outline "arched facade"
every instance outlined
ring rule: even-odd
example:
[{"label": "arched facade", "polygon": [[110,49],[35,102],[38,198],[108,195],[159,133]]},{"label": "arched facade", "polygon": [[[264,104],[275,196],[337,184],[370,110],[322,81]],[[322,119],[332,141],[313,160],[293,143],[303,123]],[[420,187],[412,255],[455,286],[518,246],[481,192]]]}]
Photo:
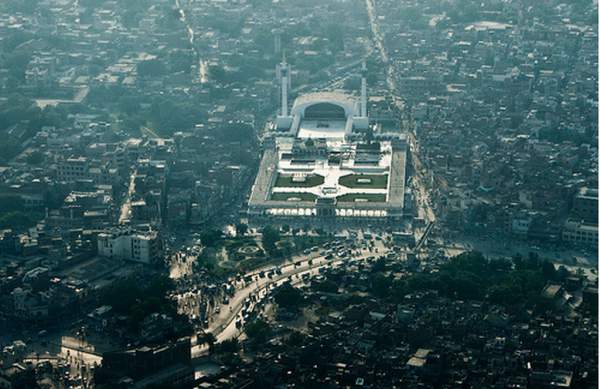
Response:
[{"label": "arched facade", "polygon": [[338,120],[345,120],[356,115],[355,109],[356,105],[354,100],[349,96],[339,93],[314,93],[301,96],[296,99],[291,112],[292,116],[298,115],[300,118],[313,119],[322,119],[324,118]]},{"label": "arched facade", "polygon": [[322,103],[317,103],[306,107],[304,113],[304,118],[308,120],[330,119],[339,120],[346,120],[346,114],[343,106],[327,102]]}]

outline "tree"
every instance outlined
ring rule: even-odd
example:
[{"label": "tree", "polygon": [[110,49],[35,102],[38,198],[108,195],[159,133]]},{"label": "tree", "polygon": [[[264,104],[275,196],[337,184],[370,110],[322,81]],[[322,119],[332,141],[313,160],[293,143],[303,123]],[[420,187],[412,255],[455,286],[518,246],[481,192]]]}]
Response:
[{"label": "tree", "polygon": [[272,332],[270,325],[265,321],[261,319],[258,319],[246,325],[245,332],[250,340],[256,343],[263,343],[268,339]]},{"label": "tree", "polygon": [[375,273],[371,280],[372,293],[379,297],[385,297],[388,295],[392,282],[391,280],[380,273]]},{"label": "tree", "polygon": [[289,336],[286,343],[289,346],[293,347],[306,345],[306,335],[298,331],[293,331]]},{"label": "tree", "polygon": [[229,122],[222,126],[218,134],[221,140],[228,142],[234,142],[247,143],[251,142],[254,138],[254,132],[253,128],[249,124],[237,122]]},{"label": "tree", "polygon": [[332,23],[325,27],[325,32],[326,36],[329,41],[331,46],[331,50],[335,52],[342,51],[344,50],[344,33],[345,33],[343,24],[339,23]]},{"label": "tree", "polygon": [[302,292],[298,289],[294,287],[288,282],[280,287],[276,292],[274,296],[275,301],[280,307],[288,309],[297,309],[300,305],[303,299]]},{"label": "tree", "polygon": [[34,151],[27,156],[26,161],[29,164],[34,165],[38,165],[42,163],[44,159],[44,154],[39,151]]},{"label": "tree", "polygon": [[0,196],[0,212],[21,211],[24,209],[24,203],[22,199],[18,196],[12,195],[6,196]]},{"label": "tree", "polygon": [[328,279],[327,279],[323,281],[314,285],[314,289],[321,292],[328,293],[336,293],[338,290],[338,284]]},{"label": "tree", "polygon": [[214,346],[216,342],[216,338],[213,334],[209,332],[206,332],[201,335],[198,336],[198,344],[208,344],[209,350],[210,353],[214,350]]},{"label": "tree", "polygon": [[240,346],[238,340],[234,338],[235,339],[231,339],[225,340],[218,345],[219,352],[226,353],[235,353],[239,350]]},{"label": "tree", "polygon": [[181,72],[189,73],[194,59],[191,51],[174,50],[170,53],[168,62],[170,69],[170,71],[174,73]]},{"label": "tree", "polygon": [[347,78],[344,82],[344,89],[350,91],[356,91],[360,89],[361,85],[361,81],[360,77],[356,76],[352,76]]},{"label": "tree", "polygon": [[161,275],[155,277],[145,285],[140,285],[137,279],[131,277],[115,282],[111,287],[106,289],[100,297],[101,304],[111,305],[115,313],[128,316],[130,329],[137,330],[142,320],[152,313],[157,312],[176,316],[176,310],[175,303],[167,297],[167,293],[173,288],[173,282],[167,275]]},{"label": "tree", "polygon": [[218,65],[210,65],[208,71],[210,77],[216,81],[221,84],[228,82],[227,72],[226,72],[222,66]]},{"label": "tree", "polygon": [[382,257],[380,257],[375,263],[372,268],[372,272],[375,273],[383,271],[385,268],[386,262],[384,258]]},{"label": "tree", "polygon": [[543,261],[541,266],[542,272],[544,276],[547,280],[556,280],[557,278],[557,274],[556,270],[554,266],[551,262],[547,261]]},{"label": "tree", "polygon": [[276,243],[281,239],[280,235],[279,230],[269,225],[268,225],[263,228],[262,235],[262,240],[263,246],[267,252],[271,253],[275,252],[276,248]]},{"label": "tree", "polygon": [[212,229],[208,229],[210,230],[205,230],[200,233],[200,239],[202,244],[207,247],[216,247],[221,240],[222,235],[220,231]]},{"label": "tree", "polygon": [[11,212],[0,214],[0,229],[11,228],[17,230],[22,230],[33,226],[37,223],[28,214],[18,211]]},{"label": "tree", "polygon": [[565,266],[561,265],[560,265],[556,272],[556,279],[560,281],[563,281],[571,275],[569,271]]},{"label": "tree", "polygon": [[240,236],[241,236],[245,235],[248,231],[248,225],[244,223],[238,223],[236,226],[236,234]]},{"label": "tree", "polygon": [[160,60],[156,59],[152,59],[150,60],[146,60],[139,63],[137,67],[138,75],[143,78],[148,77],[158,77],[166,74],[166,68],[164,64]]}]

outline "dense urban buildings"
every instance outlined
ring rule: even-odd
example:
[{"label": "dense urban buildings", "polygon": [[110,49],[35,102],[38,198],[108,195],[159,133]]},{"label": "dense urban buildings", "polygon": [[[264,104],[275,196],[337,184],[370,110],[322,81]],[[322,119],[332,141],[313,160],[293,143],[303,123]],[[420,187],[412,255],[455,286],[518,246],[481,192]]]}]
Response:
[{"label": "dense urban buildings", "polygon": [[598,8],[597,0],[417,0],[0,0],[0,388],[341,388],[596,388],[598,380]]}]

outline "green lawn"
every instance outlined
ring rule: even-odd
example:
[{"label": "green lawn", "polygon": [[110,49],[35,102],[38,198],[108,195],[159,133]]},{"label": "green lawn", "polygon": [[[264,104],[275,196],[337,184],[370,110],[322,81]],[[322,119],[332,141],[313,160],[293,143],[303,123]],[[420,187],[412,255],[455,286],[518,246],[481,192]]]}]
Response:
[{"label": "green lawn", "polygon": [[306,180],[301,182],[300,181],[294,182],[291,175],[286,175],[278,174],[277,178],[275,182],[275,187],[313,187],[318,186],[324,183],[324,177],[319,175],[310,175],[306,176]]},{"label": "green lawn", "polygon": [[[316,201],[317,196],[311,193],[271,193],[271,200],[276,201],[295,201],[289,199],[301,199],[298,201]],[[294,200],[297,201],[299,200]]]},{"label": "green lawn", "polygon": [[[382,189],[386,189],[387,185],[388,175],[358,174],[353,174],[344,176],[339,179],[339,184],[346,187],[353,188],[361,188]],[[364,180],[362,179],[367,179],[371,182],[359,182],[359,180]]]},{"label": "green lawn", "polygon": [[369,202],[386,202],[386,194],[358,194],[348,194],[342,195],[337,197],[338,202],[356,202],[357,199],[363,199]]}]

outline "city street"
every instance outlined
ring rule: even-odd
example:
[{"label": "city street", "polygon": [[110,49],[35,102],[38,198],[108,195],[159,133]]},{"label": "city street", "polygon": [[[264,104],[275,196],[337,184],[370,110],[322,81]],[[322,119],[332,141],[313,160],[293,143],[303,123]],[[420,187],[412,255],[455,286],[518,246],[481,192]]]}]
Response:
[{"label": "city street", "polygon": [[[301,282],[302,276],[307,275],[313,276],[317,274],[319,269],[324,268],[338,266],[351,260],[364,260],[371,256],[377,257],[386,253],[386,248],[381,241],[376,241],[372,252],[361,248],[361,254],[351,258],[339,258],[328,260],[322,255],[318,255],[311,259],[305,255],[297,256],[282,265],[265,267],[249,272],[247,276],[242,277],[242,281],[235,281],[234,285],[239,288],[229,300],[229,304],[221,304],[218,314],[210,318],[210,323],[206,332],[212,333],[219,342],[240,335],[240,330],[235,327],[235,320],[241,312],[245,301],[254,295],[259,300],[263,298],[271,288],[282,284],[290,279],[292,284]],[[198,357],[208,350],[208,344],[196,345],[196,339],[192,339],[193,344],[192,351],[192,357]],[[246,284],[243,279],[250,276],[252,281]],[[272,278],[267,277],[267,273],[273,273]],[[274,272],[278,269],[282,272],[278,275]],[[250,306],[250,311],[255,306],[256,302]],[[264,273],[263,279],[258,275]]]}]

